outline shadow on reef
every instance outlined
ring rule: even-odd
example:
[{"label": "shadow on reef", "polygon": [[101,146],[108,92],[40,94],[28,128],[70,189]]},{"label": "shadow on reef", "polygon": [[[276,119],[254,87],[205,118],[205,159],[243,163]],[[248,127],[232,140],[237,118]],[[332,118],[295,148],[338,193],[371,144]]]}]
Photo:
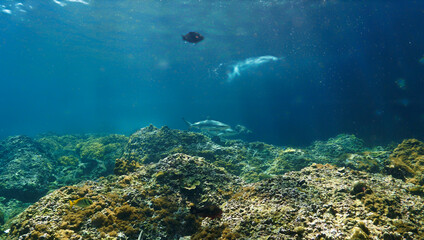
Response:
[{"label": "shadow on reef", "polygon": [[[44,136],[35,140],[22,136],[9,138],[0,144],[0,162],[5,166],[0,175],[10,186],[0,185],[0,191],[5,197],[0,200],[0,223],[8,222],[2,228],[11,228],[7,239],[247,239],[355,239],[417,239],[410,236],[423,237],[423,174],[424,144],[416,139],[406,140],[396,147],[381,147],[367,148],[361,140],[352,135],[342,134],[325,141],[316,141],[309,148],[301,149],[274,146],[260,142],[245,142],[240,140],[212,139],[202,134],[171,129],[167,127],[157,128],[152,125],[141,129],[130,136],[114,135],[103,136],[87,135]],[[12,204],[24,199],[25,189],[32,194],[32,203],[48,191],[62,187],[42,198],[18,216],[8,220],[15,215],[10,209],[14,206],[20,211],[28,205]],[[68,202],[87,198],[91,204],[71,207]],[[13,189],[19,189],[19,193],[9,193],[5,189]],[[20,173],[12,179],[13,171]],[[35,183],[37,191],[32,192]],[[80,180],[97,180],[84,182]]]}]

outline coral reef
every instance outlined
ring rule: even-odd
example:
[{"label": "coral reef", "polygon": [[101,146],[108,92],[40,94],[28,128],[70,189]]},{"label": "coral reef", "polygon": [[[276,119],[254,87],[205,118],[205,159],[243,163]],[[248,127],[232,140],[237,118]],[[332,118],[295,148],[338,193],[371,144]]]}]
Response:
[{"label": "coral reef", "polygon": [[380,147],[380,146],[370,149],[365,148],[362,140],[353,135],[345,134],[341,134],[326,141],[316,141],[309,147],[305,149],[306,155],[312,162],[324,164],[330,163],[331,164],[342,167],[348,167],[352,169],[369,172],[378,173],[383,172],[385,167],[388,163],[389,156],[393,148],[387,147]]},{"label": "coral reef", "polygon": [[69,135],[61,136],[49,135],[35,140],[26,136],[21,136],[11,137],[0,143],[0,163],[3,167],[0,170],[0,195],[9,198],[13,198],[27,202],[33,202],[45,194],[48,190],[57,188],[61,186],[77,183],[84,179],[96,179],[101,176],[112,174],[115,163],[115,159],[122,155],[123,149],[129,139],[122,135],[112,135],[105,136],[94,136],[90,135],[78,136],[73,136]]},{"label": "coral reef", "polygon": [[313,159],[318,163],[332,163],[338,158],[345,154],[352,153],[357,153],[361,152],[365,150],[363,141],[355,136],[347,134],[340,134],[334,138],[330,138],[329,140],[324,142],[320,141],[314,142],[308,149],[311,154]]},{"label": "coral reef", "polygon": [[[173,130],[165,126],[159,129],[151,125],[132,134],[126,147],[122,158],[126,161],[135,161],[141,163],[154,163],[167,156],[171,153],[187,153],[192,149],[196,149],[196,145],[208,142],[208,137],[198,133],[188,132]],[[115,172],[120,172],[120,170],[115,170]]]},{"label": "coral reef", "polygon": [[287,149],[283,149],[277,152],[277,156],[273,160],[266,172],[272,175],[281,175],[289,171],[295,170],[299,170],[306,166],[311,164],[312,161],[304,150],[298,149],[289,148]]},{"label": "coral reef", "polygon": [[[74,186],[64,187],[44,197],[26,210],[11,222],[9,239],[102,239],[192,239],[422,239],[424,235],[424,201],[420,196],[410,194],[404,191],[409,183],[384,175],[367,173],[328,165],[314,164],[299,171],[291,172],[255,183],[246,183],[222,169],[213,166],[202,158],[179,154],[174,154],[156,163],[141,166],[136,172],[126,175],[103,178],[96,182],[90,181]],[[193,206],[215,206],[222,209],[222,216],[214,218],[195,214],[189,209]],[[69,208],[69,201],[81,197],[91,198],[93,204],[85,208]]]},{"label": "coral reef", "polygon": [[130,136],[129,142],[121,158],[116,161],[114,173],[119,175],[134,171],[142,164],[155,163],[160,159],[174,153],[183,153],[195,156],[203,157],[209,162],[217,167],[221,167],[231,173],[240,177],[249,182],[253,182],[268,178],[276,174],[282,174],[288,171],[295,170],[299,170],[312,162],[301,150],[285,149],[259,142],[248,143],[240,140],[211,139],[199,133],[189,132],[171,129],[167,127],[163,127],[159,129],[151,125],[138,131]]},{"label": "coral reef", "polygon": [[[239,236],[237,239],[397,239],[388,237],[400,236],[404,239],[420,239],[424,237],[424,228],[422,227],[424,206],[421,197],[403,194],[407,184],[399,180],[386,176],[355,171],[344,168],[339,168],[329,165],[315,164],[300,171],[290,172],[284,175],[245,186],[242,190],[235,194],[223,207],[223,217],[218,224],[207,221],[202,221],[202,228],[224,229]],[[351,181],[355,179],[361,179],[361,183]],[[358,198],[360,191],[365,194]]]},{"label": "coral reef", "polygon": [[0,154],[0,165],[2,166],[0,169],[0,196],[18,199],[27,202],[33,202],[45,194],[49,189],[49,182],[55,179],[52,174],[53,168],[50,162],[48,155],[37,142],[26,136],[17,136],[8,138],[0,144],[2,150]]},{"label": "coral reef", "polygon": [[3,166],[0,169],[0,200],[0,210],[3,214],[3,221],[5,221],[21,212],[31,203],[36,201],[50,190],[56,189],[62,186],[77,183],[84,179],[96,179],[101,176],[105,176],[113,172],[115,159],[121,155],[124,147],[128,140],[126,136],[118,135],[97,136],[91,135],[68,135],[62,136],[50,135],[46,135],[36,139],[25,136],[17,136],[8,138],[0,143],[0,164]]},{"label": "coral reef", "polygon": [[[38,176],[41,196],[51,189],[55,189],[18,215],[28,204],[22,203],[12,194],[0,198],[0,239],[221,239],[424,239],[424,194],[423,177],[424,143],[414,139],[406,140],[396,147],[366,149],[361,140],[352,135],[341,135],[324,142],[316,142],[308,148],[300,149],[274,146],[260,142],[246,142],[215,137],[211,139],[203,134],[170,129],[166,127],[158,128],[151,125],[138,131],[129,137],[118,135],[67,135],[63,136],[47,135],[35,140],[21,136],[9,138],[0,144],[0,163],[5,166],[0,175],[6,181],[14,181],[9,173],[13,170],[23,174],[22,178],[15,178],[17,186]],[[87,198],[86,204],[71,206],[70,201]],[[82,180],[89,180],[72,186],[63,186],[74,184]],[[113,170],[116,175],[109,175]]]},{"label": "coral reef", "polygon": [[45,151],[49,153],[51,160],[51,164],[55,170],[53,174],[56,179],[54,182],[51,182],[51,188],[57,188],[66,185],[75,184],[82,180],[95,179],[101,176],[106,176],[113,173],[115,164],[115,160],[121,156],[124,148],[128,141],[128,137],[122,135],[114,134],[102,136],[100,135],[84,134],[86,135],[63,135],[65,136],[49,135],[43,136],[37,140]]},{"label": "coral reef", "polygon": [[415,139],[408,139],[399,144],[390,156],[390,164],[386,167],[386,171],[391,174],[395,177],[402,179],[406,179],[410,182],[415,184],[424,185],[424,179],[423,175],[424,171],[424,143]]},{"label": "coral reef", "polygon": [[[38,239],[42,236],[46,239],[136,239],[140,236],[144,239],[177,239],[182,236],[194,234],[199,230],[200,222],[202,218],[190,212],[190,206],[222,205],[239,187],[241,180],[206,162],[202,158],[179,154],[175,154],[160,161],[156,164],[144,165],[134,173],[117,177],[113,176],[101,179],[97,182],[89,181],[76,186],[64,187],[44,197],[26,210],[11,223],[9,239]],[[85,208],[69,208],[69,200],[74,200],[82,197],[89,198],[93,203]],[[193,189],[191,185],[193,181],[200,181]]]},{"label": "coral reef", "polygon": [[384,171],[384,167],[387,163],[388,158],[389,160],[390,151],[389,151],[379,149],[371,151],[369,150],[363,152],[353,153],[349,153],[343,154],[337,158],[334,162],[335,165],[348,167],[352,169],[374,173],[378,173]]},{"label": "coral reef", "polygon": [[8,220],[16,216],[23,211],[29,206],[32,204],[30,203],[25,203],[21,201],[14,199],[7,199],[3,197],[0,197],[0,233],[5,230],[7,230],[1,227],[1,225],[5,224]]}]

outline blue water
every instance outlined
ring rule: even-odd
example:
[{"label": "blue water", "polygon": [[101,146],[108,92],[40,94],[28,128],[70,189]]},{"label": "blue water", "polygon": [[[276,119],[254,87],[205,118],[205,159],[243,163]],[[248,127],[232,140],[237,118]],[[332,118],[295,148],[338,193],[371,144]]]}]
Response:
[{"label": "blue water", "polygon": [[[424,66],[420,60],[424,55],[424,1],[377,1],[223,0],[126,0],[122,1],[100,0],[69,1],[61,0],[30,1],[0,0],[0,138],[18,134],[34,135],[46,132],[67,133],[108,132],[128,134],[151,123],[157,126],[167,125],[172,128],[187,129],[182,117],[192,122],[210,118],[233,125],[242,124],[254,132],[247,138],[282,145],[304,145],[342,133],[353,133],[370,144],[380,144],[412,137],[424,139]],[[235,65],[247,59],[273,55],[277,60],[246,68],[230,81],[228,77]],[[205,40],[195,45],[182,42],[181,35],[194,30],[205,36]]]}]

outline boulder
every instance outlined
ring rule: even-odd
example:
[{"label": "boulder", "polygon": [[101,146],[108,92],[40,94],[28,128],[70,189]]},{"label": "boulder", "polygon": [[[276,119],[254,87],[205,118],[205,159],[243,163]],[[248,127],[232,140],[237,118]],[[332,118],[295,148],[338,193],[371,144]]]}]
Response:
[{"label": "boulder", "polygon": [[0,144],[1,148],[0,161],[1,166],[0,171],[0,196],[7,198],[14,198],[26,202],[33,202],[45,194],[49,190],[48,186],[50,181],[52,181],[52,169],[51,160],[49,156],[36,141],[26,136],[15,136],[7,139]]}]

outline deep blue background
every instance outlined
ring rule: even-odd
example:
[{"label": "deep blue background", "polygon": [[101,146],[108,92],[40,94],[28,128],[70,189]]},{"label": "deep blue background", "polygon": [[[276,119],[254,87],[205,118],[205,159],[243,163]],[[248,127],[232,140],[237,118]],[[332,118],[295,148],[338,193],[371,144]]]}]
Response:
[{"label": "deep blue background", "polygon": [[[281,145],[306,145],[315,140],[323,140],[341,133],[352,133],[372,144],[382,144],[413,137],[424,140],[424,65],[419,63],[424,54],[424,1],[260,1],[168,1],[129,0],[125,1],[92,1],[89,5],[71,2],[62,7],[52,1],[22,1],[27,12],[16,11],[11,1],[4,2],[13,14],[0,13],[0,137],[21,134],[34,135],[46,132],[69,133],[98,132],[129,133],[150,123],[158,126],[167,125],[173,128],[186,129],[182,116],[191,121],[199,121],[209,117],[232,125],[243,124],[253,131],[250,140],[258,140]],[[264,55],[284,57],[282,61],[265,64],[246,72],[230,83],[225,78],[225,71],[220,71],[218,76],[212,71],[222,63],[228,66],[244,59]],[[206,39],[197,45],[185,44],[180,36],[190,31],[200,31]],[[406,79],[406,88],[401,88],[395,83],[398,78]]]}]

